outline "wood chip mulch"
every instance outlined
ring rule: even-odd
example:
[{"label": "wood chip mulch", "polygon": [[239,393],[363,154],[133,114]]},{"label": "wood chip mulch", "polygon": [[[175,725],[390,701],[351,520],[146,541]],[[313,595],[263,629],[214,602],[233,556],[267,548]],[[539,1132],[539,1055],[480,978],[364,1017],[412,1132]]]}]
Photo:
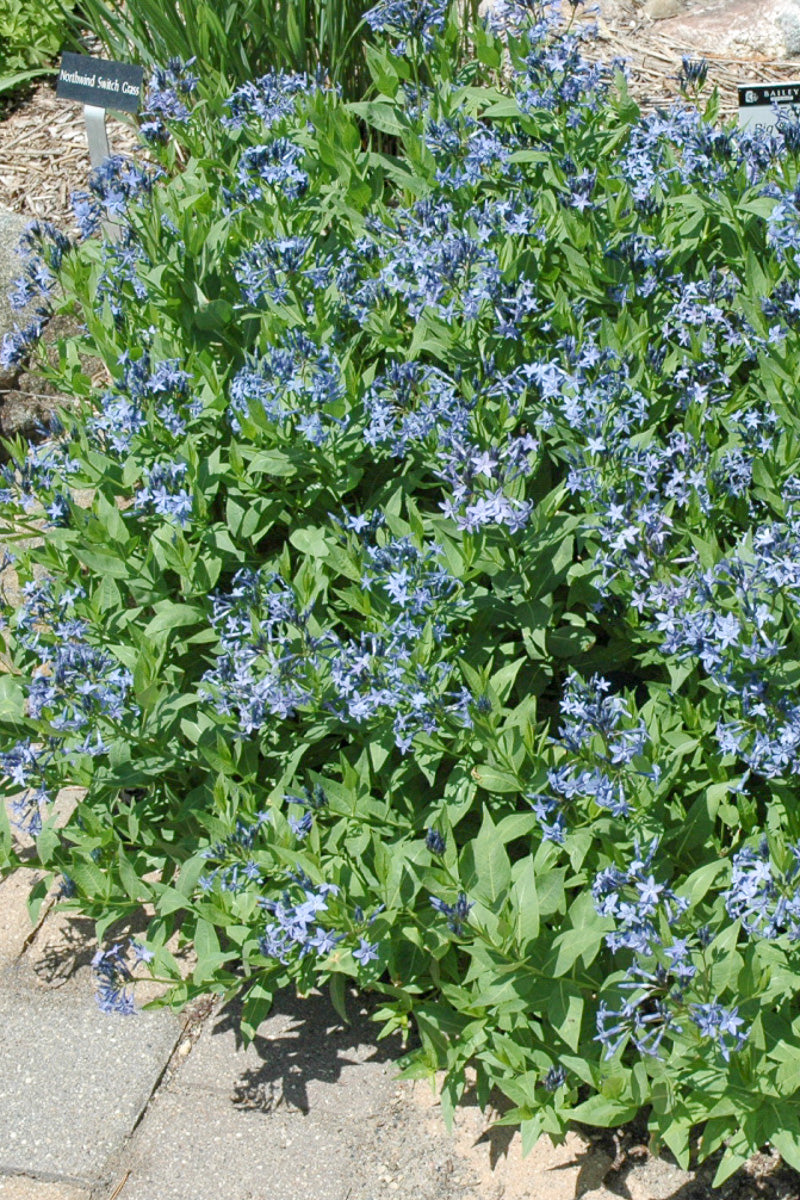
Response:
[{"label": "wood chip mulch", "polygon": [[[584,53],[608,61],[617,56],[625,59],[630,71],[629,90],[644,112],[668,106],[679,96],[678,76],[684,54],[696,59],[702,56],[689,45],[680,46],[659,31],[658,24],[636,16],[636,9],[618,10],[610,20],[600,19],[597,42],[585,45]],[[702,96],[709,97],[714,86],[719,90],[722,117],[726,120],[738,116],[738,86],[743,83],[779,83],[800,80],[800,60],[770,59],[762,57],[726,58],[704,53],[709,70]]]},{"label": "wood chip mulch", "polygon": [[[12,107],[0,110],[0,205],[27,217],[51,220],[68,232],[73,228],[70,194],[86,189],[90,165],[81,104],[56,99],[54,83],[49,80],[36,85]],[[659,23],[644,18],[636,0],[603,0],[597,42],[584,45],[584,52],[607,61],[617,55],[629,62],[631,93],[645,111],[667,106],[678,96],[677,78],[683,54],[692,53],[691,46],[680,46],[659,32]],[[723,117],[736,116],[738,83],[800,80],[800,61],[770,60],[757,57],[734,59],[705,55],[709,65],[707,96],[715,84],[719,88]],[[107,124],[112,153],[141,154],[132,118],[129,123],[109,114]]]},{"label": "wood chip mulch", "polygon": [[[67,232],[74,227],[70,198],[72,192],[86,190],[90,168],[90,162],[82,106],[78,103],[56,99],[54,85],[49,81],[37,85],[9,111],[0,114],[0,205],[27,217],[50,220]],[[133,126],[109,115],[107,125],[110,147],[113,153],[132,154],[139,144]]]}]

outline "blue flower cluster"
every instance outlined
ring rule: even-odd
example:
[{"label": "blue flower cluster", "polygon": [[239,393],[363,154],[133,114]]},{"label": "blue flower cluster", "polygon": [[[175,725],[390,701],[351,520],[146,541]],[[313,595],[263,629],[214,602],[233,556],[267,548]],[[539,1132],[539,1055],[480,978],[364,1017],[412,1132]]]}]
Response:
[{"label": "blue flower cluster", "polygon": [[41,434],[45,440],[39,445],[29,445],[25,457],[19,461],[13,455],[0,469],[0,480],[6,486],[0,487],[0,505],[19,505],[26,513],[43,504],[53,524],[62,524],[68,513],[69,502],[62,485],[80,468],[77,462],[70,456],[68,444],[59,437],[64,432],[57,419],[52,419],[49,428],[42,427]]},{"label": "blue flower cluster", "polygon": [[314,816],[329,803],[324,789],[319,783],[312,788],[307,786],[303,790],[304,796],[286,795],[285,799],[288,804],[296,805],[306,809],[299,818],[291,815],[288,819],[288,823],[296,838],[300,841],[304,840],[310,832],[313,825]]},{"label": "blue flower cluster", "polygon": [[62,261],[72,244],[69,238],[48,221],[33,221],[20,237],[19,252],[25,259],[23,274],[13,282],[9,297],[11,309],[17,312],[36,304],[26,325],[5,333],[0,348],[0,369],[9,370],[22,364],[32,348],[40,338],[52,311],[50,299]]},{"label": "blue flower cluster", "polygon": [[309,175],[299,165],[305,159],[305,152],[301,146],[287,138],[281,137],[261,145],[248,146],[241,155],[237,169],[241,197],[251,203],[270,199],[275,193],[284,195],[289,199],[296,199],[304,194],[309,182]]},{"label": "blue flower cluster", "polygon": [[167,360],[153,364],[147,350],[135,360],[127,351],[118,359],[122,370],[119,380],[102,396],[100,413],[88,421],[88,428],[106,448],[121,456],[129,451],[135,437],[145,431],[152,420],[151,408],[158,404],[157,413],[162,424],[173,433],[178,431],[183,427],[184,414],[192,414],[194,410],[189,402],[189,376],[175,360]]},{"label": "blue flower cluster", "polygon": [[249,885],[262,883],[263,879],[262,871],[248,852],[252,850],[264,825],[270,821],[270,814],[267,809],[256,814],[254,821],[245,821],[238,817],[233,832],[202,851],[202,857],[221,864],[198,877],[198,885],[203,893],[213,892],[216,887],[220,892],[239,893],[247,890]]},{"label": "blue flower cluster", "polygon": [[[771,778],[797,771],[800,760],[800,708],[785,687],[780,674],[780,659],[786,643],[781,633],[786,607],[795,612],[800,594],[800,542],[790,527],[795,510],[790,502],[786,521],[764,524],[710,569],[685,572],[669,582],[653,581],[643,600],[653,614],[653,628],[663,635],[662,652],[670,656],[696,659],[727,697],[732,719],[718,721],[717,736],[720,752],[744,759],[751,771]],[[786,484],[787,499],[792,500],[792,486]]]},{"label": "blue flower cluster", "polygon": [[461,397],[456,381],[437,368],[413,360],[391,363],[386,371],[375,379],[363,397],[367,424],[363,437],[368,446],[387,446],[394,456],[421,458],[424,451],[427,464],[432,464],[437,478],[449,486],[447,495],[440,509],[462,529],[472,532],[488,526],[504,526],[513,534],[525,527],[535,506],[519,493],[520,482],[534,473],[539,443],[528,433],[507,432],[503,438],[479,443],[471,427],[476,404]]},{"label": "blue flower cluster", "polygon": [[238,129],[254,118],[268,130],[295,111],[297,99],[319,91],[329,90],[322,80],[312,80],[304,73],[289,73],[282,70],[269,72],[255,80],[249,81],[236,88],[225,103],[230,115],[222,119],[223,126],[233,130]]},{"label": "blue flower cluster", "polygon": [[163,67],[156,67],[150,76],[144,98],[140,131],[145,140],[152,143],[164,143],[169,139],[168,122],[187,123],[191,115],[185,100],[196,92],[199,81],[188,69],[196,61],[192,59],[184,63],[174,57]]},{"label": "blue flower cluster", "polygon": [[110,948],[98,950],[92,960],[92,975],[98,1006],[103,1013],[129,1015],[136,1013],[132,987],[134,977],[125,959],[125,946],[121,943],[115,943]]},{"label": "blue flower cluster", "polygon": [[97,231],[104,220],[112,221],[121,220],[127,216],[130,205],[136,198],[151,195],[155,180],[158,176],[133,160],[121,155],[112,155],[92,171],[89,181],[89,192],[75,192],[72,197],[74,216],[82,237],[87,238]]},{"label": "blue flower cluster", "polygon": [[456,902],[452,905],[437,897],[430,897],[430,904],[433,909],[447,918],[447,927],[458,936],[462,936],[464,932],[464,927],[471,909],[474,905],[462,891],[458,896]]},{"label": "blue flower cluster", "polygon": [[[612,952],[629,951],[633,957],[617,989],[629,994],[617,1011],[602,1000],[597,1013],[597,1039],[605,1048],[605,1058],[611,1058],[629,1039],[640,1052],[657,1058],[665,1034],[679,1035],[685,1032],[677,1017],[684,1012],[692,1022],[701,1038],[711,1041],[725,1062],[746,1043],[748,1035],[737,1007],[727,1008],[717,1000],[688,1001],[687,996],[695,983],[700,994],[707,997],[710,980],[703,952],[713,938],[707,926],[678,937],[676,927],[689,908],[689,899],[677,896],[668,886],[657,882],[650,869],[658,848],[657,838],[643,855],[636,842],[636,856],[626,871],[612,865],[598,873],[591,888],[595,906],[601,916],[614,918],[616,928],[606,939]],[[756,906],[762,899],[762,880],[756,882],[748,870],[753,861],[745,854],[739,866],[734,865],[735,883],[726,895],[728,905],[740,903],[744,911],[753,899]]]},{"label": "blue flower cluster", "polygon": [[5,778],[22,791],[12,798],[10,806],[13,821],[20,830],[32,837],[38,836],[43,826],[42,813],[47,811],[54,798],[49,787],[49,771],[54,755],[53,749],[32,744],[30,739],[23,739],[10,750],[0,753],[0,770]]},{"label": "blue flower cluster", "polygon": [[20,742],[3,756],[5,775],[26,788],[26,793],[15,802],[17,819],[31,832],[41,829],[40,808],[50,800],[46,787],[47,769],[59,758],[63,766],[72,754],[94,757],[108,752],[102,730],[109,731],[115,723],[138,716],[138,708],[129,698],[133,676],[109,651],[88,642],[89,625],[74,615],[74,605],[81,591],[66,591],[57,595],[50,578],[24,585],[24,601],[15,615],[13,631],[19,644],[38,662],[31,671],[27,687],[27,710],[32,721],[45,722],[51,733],[44,748],[32,744],[28,738]]},{"label": "blue flower cluster", "polygon": [[191,491],[180,486],[185,479],[188,468],[185,462],[170,462],[166,463],[156,463],[146,471],[145,485],[136,493],[134,504],[135,509],[152,511],[161,516],[173,519],[183,528],[187,528],[191,523],[193,507],[193,496]]},{"label": "blue flower cluster", "polygon": [[301,958],[312,953],[324,959],[346,935],[326,926],[319,915],[328,912],[328,898],[339,894],[337,885],[326,883],[315,885],[301,871],[289,876],[296,893],[299,888],[299,900],[287,887],[280,901],[263,898],[258,903],[272,917],[259,939],[259,947],[263,956],[287,964],[294,958]]},{"label": "blue flower cluster", "polygon": [[293,589],[278,575],[239,571],[228,594],[214,596],[213,624],[220,636],[220,654],[216,666],[204,676],[205,694],[227,714],[237,715],[240,733],[246,736],[262,728],[270,715],[290,719],[301,706],[332,713],[342,721],[360,723],[391,718],[397,746],[407,752],[417,732],[435,733],[443,720],[454,717],[459,723],[470,724],[470,695],[463,687],[448,693],[456,675],[452,662],[439,658],[429,667],[420,658],[420,647],[428,628],[438,642],[451,630],[460,613],[455,580],[436,563],[438,549],[418,550],[407,538],[372,545],[369,524],[361,548],[364,563],[361,587],[374,597],[372,625],[355,636],[342,636],[334,628],[312,633],[311,611],[300,612]]},{"label": "blue flower cluster", "polygon": [[307,631],[308,617],[298,610],[294,591],[275,573],[264,574],[245,568],[236,573],[229,592],[214,595],[212,623],[220,638],[220,652],[216,666],[205,674],[203,696],[213,700],[223,714],[237,716],[241,734],[247,736],[263,727],[271,715],[285,719],[293,716],[298,706],[312,702],[314,685],[314,665],[308,654],[310,636]]},{"label": "blue flower cluster", "polygon": [[621,696],[608,695],[610,682],[595,674],[587,685],[576,673],[571,673],[565,682],[561,705],[562,721],[558,739],[551,742],[567,751],[567,760],[547,771],[549,793],[529,793],[528,798],[540,822],[545,839],[563,845],[568,829],[565,805],[577,798],[608,811],[616,818],[627,817],[631,811],[631,787],[637,777],[658,781],[661,771],[656,763],[647,770],[645,762],[639,770],[631,768],[635,759],[646,759],[650,739],[642,719],[632,727],[621,723],[633,719],[628,704]]},{"label": "blue flower cluster", "polygon": [[446,21],[447,7],[445,0],[382,0],[365,14],[364,18],[373,30],[385,33],[398,40],[392,50],[398,57],[407,54],[409,41],[418,42],[423,52],[429,52],[433,47],[435,35],[443,30]]},{"label": "blue flower cluster", "polygon": [[772,859],[767,839],[763,837],[757,847],[745,847],[733,856],[730,888],[724,893],[726,911],[733,920],[740,920],[745,931],[752,937],[771,940],[785,935],[793,942],[800,942],[800,842],[789,849],[794,860],[786,870],[780,872]]},{"label": "blue flower cluster", "polygon": [[283,345],[268,348],[263,354],[254,356],[234,377],[230,385],[229,419],[236,433],[241,430],[241,417],[256,420],[261,414],[287,434],[289,440],[295,429],[315,446],[322,446],[330,435],[331,427],[341,427],[345,422],[329,410],[341,401],[344,391],[341,367],[329,347],[316,345],[301,330],[291,330],[286,334]]}]

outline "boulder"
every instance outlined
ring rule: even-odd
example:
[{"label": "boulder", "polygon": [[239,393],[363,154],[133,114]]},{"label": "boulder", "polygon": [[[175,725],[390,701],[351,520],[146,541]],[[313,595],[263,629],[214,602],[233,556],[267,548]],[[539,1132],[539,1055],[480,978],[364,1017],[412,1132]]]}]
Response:
[{"label": "boulder", "polygon": [[[29,223],[27,219],[0,206],[0,342],[6,333],[25,321],[25,312],[17,313],[12,310],[8,298],[8,293],[14,280],[21,274],[22,260],[17,252],[20,237]],[[0,370],[0,391],[7,389],[18,372]]]},{"label": "boulder", "polygon": [[800,0],[710,0],[646,0],[641,9],[642,16],[658,22],[659,33],[673,43],[677,52],[688,52],[700,56],[707,54],[720,58],[789,59],[800,55]]}]

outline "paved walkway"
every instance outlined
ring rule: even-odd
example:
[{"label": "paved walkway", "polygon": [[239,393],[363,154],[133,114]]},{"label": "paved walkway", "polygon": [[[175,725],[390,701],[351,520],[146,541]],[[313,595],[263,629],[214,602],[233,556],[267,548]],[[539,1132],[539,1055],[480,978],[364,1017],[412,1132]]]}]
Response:
[{"label": "paved walkway", "polygon": [[324,996],[315,993],[303,1000],[283,994],[247,1050],[238,1041],[235,1006],[224,1011],[213,997],[189,1018],[160,1010],[124,1017],[101,1014],[92,995],[90,961],[95,948],[89,921],[51,908],[33,931],[25,908],[28,888],[39,877],[33,868],[21,868],[0,883],[0,1200],[316,1200],[524,1200],[570,1200],[578,1194],[609,1200],[609,1192],[596,1192],[611,1159],[574,1135],[557,1151],[546,1141],[522,1161],[517,1137],[502,1129],[483,1141],[484,1121],[478,1109],[468,1105],[453,1137],[446,1132],[429,1086],[398,1081],[396,1060],[403,1051],[397,1040],[376,1041],[377,1026],[357,998],[351,997],[352,1023],[345,1027]]}]

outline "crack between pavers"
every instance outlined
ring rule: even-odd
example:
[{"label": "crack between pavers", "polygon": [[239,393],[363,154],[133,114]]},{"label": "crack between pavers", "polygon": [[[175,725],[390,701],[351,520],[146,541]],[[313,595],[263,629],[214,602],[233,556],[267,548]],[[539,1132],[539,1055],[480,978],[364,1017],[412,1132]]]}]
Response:
[{"label": "crack between pavers", "polygon": [[90,1193],[96,1181],[85,1177],[66,1175],[58,1172],[36,1171],[27,1170],[0,1163],[0,1182],[4,1179],[30,1179],[36,1182],[62,1184]]},{"label": "crack between pavers", "polygon": [[[119,1163],[118,1169],[126,1172],[109,1194],[106,1189],[111,1185],[105,1180],[101,1182],[95,1180],[91,1187],[91,1200],[116,1200],[121,1194],[132,1172],[132,1168],[123,1168],[124,1159],[130,1149],[136,1133],[150,1109],[171,1069],[176,1073],[178,1068],[173,1065],[188,1035],[190,1039],[190,1050],[185,1056],[180,1056],[182,1062],[189,1053],[206,1022],[213,1015],[214,1007],[213,1003],[200,1017],[195,1013],[190,1013],[183,1022],[176,1036],[171,1050],[142,1105],[120,1148],[109,1161]],[[196,1035],[192,1036],[194,1029],[198,1031]]]}]

